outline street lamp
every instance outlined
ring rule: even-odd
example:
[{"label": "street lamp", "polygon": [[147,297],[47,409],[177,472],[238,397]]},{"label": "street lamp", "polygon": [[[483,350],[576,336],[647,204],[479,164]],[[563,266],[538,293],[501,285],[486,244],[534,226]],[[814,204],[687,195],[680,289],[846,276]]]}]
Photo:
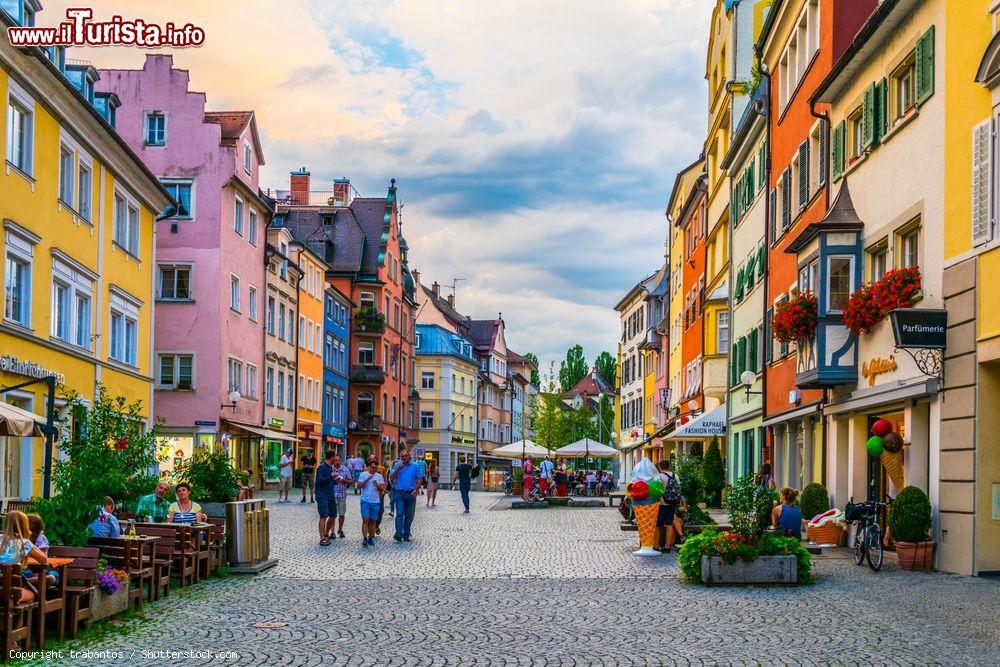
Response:
[{"label": "street lamp", "polygon": [[240,391],[233,391],[229,392],[228,397],[231,403],[222,403],[220,406],[220,410],[228,408],[232,409],[235,413],[236,406],[241,397]]},{"label": "street lamp", "polygon": [[741,383],[745,385],[745,401],[749,402],[751,395],[762,395],[763,391],[751,391],[750,387],[756,380],[756,374],[750,370],[746,370],[741,374],[740,379]]}]

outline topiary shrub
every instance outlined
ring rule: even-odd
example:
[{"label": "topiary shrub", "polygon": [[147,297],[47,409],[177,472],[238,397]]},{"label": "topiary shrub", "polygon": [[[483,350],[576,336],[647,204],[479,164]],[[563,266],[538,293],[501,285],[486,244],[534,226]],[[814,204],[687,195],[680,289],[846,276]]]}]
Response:
[{"label": "topiary shrub", "polygon": [[191,497],[200,502],[228,502],[233,500],[237,494],[241,476],[235,469],[227,454],[222,451],[213,451],[207,448],[196,448],[190,458],[185,460],[172,474],[172,483],[188,482],[191,487]]},{"label": "topiary shrub", "polygon": [[803,491],[799,500],[799,506],[804,520],[808,521],[816,516],[825,512],[830,509],[829,496],[825,487],[821,483],[815,482],[807,485]]},{"label": "topiary shrub", "polygon": [[687,500],[689,507],[696,506],[700,503],[705,501],[705,490],[702,461],[692,456],[679,456],[676,460],[673,469],[678,478],[681,487],[681,491]]},{"label": "topiary shrub", "polygon": [[713,507],[719,507],[721,503],[721,492],[725,485],[725,470],[717,437],[712,439],[704,456],[703,473],[708,504]]},{"label": "topiary shrub", "polygon": [[926,494],[920,488],[909,486],[901,490],[891,506],[888,521],[892,537],[895,541],[910,542],[917,542],[929,539],[928,534],[932,524],[930,504]]}]

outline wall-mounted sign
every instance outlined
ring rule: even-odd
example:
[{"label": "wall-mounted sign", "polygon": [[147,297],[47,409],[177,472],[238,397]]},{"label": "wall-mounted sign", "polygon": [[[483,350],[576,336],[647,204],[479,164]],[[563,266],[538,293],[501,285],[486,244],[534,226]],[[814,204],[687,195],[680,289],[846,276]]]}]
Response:
[{"label": "wall-mounted sign", "polygon": [[65,379],[65,375],[52,370],[46,369],[36,362],[21,360],[12,355],[4,355],[0,357],[0,370],[14,374],[35,378],[41,378],[55,375],[57,383],[64,383]]},{"label": "wall-mounted sign", "polygon": [[942,349],[946,348],[947,311],[942,309],[924,309],[908,308],[891,311],[890,315],[896,347],[905,348]]},{"label": "wall-mounted sign", "polygon": [[214,427],[217,425],[217,421],[202,420],[197,420],[194,422],[195,426],[209,426]]},{"label": "wall-mounted sign", "polygon": [[863,362],[861,368],[861,374],[868,382],[869,386],[874,386],[877,376],[895,371],[898,367],[897,363],[893,355],[886,358],[880,357],[876,357],[868,361]]},{"label": "wall-mounted sign", "polygon": [[276,417],[272,417],[269,422],[270,426],[283,427],[284,425],[284,420]]},{"label": "wall-mounted sign", "polygon": [[310,423],[301,423],[298,427],[301,432],[308,433],[313,431],[314,425]]}]

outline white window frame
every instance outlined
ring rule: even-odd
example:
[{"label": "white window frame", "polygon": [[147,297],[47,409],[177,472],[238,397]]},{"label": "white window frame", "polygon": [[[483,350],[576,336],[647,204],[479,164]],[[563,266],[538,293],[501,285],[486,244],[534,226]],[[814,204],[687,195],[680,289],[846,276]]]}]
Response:
[{"label": "white window frame", "polygon": [[60,142],[59,148],[58,171],[58,198],[62,203],[71,208],[75,208],[74,204],[75,200],[74,191],[75,193],[76,162],[74,149],[64,142]]},{"label": "white window frame", "polygon": [[[76,212],[80,217],[88,222],[92,222],[93,212],[93,178],[94,170],[92,161],[85,161],[82,155],[78,155],[77,186],[77,201]],[[86,182],[83,180],[86,173]]]},{"label": "white window frame", "polygon": [[[119,188],[115,188],[113,200],[113,240],[120,248],[137,259],[139,258],[140,246],[141,208],[134,197]],[[123,225],[119,218],[120,206],[124,206],[125,218]],[[132,215],[134,211],[134,219]]]},{"label": "white window frame", "polygon": [[[4,273],[5,294],[4,305],[4,319],[29,329],[31,328],[34,267],[34,251],[36,244],[42,240],[33,234],[9,222],[5,222],[5,252],[3,269]],[[8,311],[6,283],[11,278],[8,274],[8,263],[12,261],[26,266],[25,278],[21,287],[21,292],[18,296],[21,310],[16,316]]]},{"label": "white window frame", "polygon": [[[94,287],[98,276],[60,251],[53,249],[52,274],[51,329],[52,337],[80,348],[90,351],[90,337],[94,297]],[[87,300],[89,304],[87,317],[81,330],[78,302],[81,298]],[[66,290],[66,298],[62,312],[57,312],[59,308],[56,296],[58,287]],[[65,332],[59,332],[60,317],[65,318]]]},{"label": "white window frame", "polygon": [[[134,367],[138,367],[138,325],[141,305],[139,301],[119,290],[112,290],[109,309],[110,313],[109,329],[108,358],[117,362]],[[114,330],[116,317],[121,318],[121,340],[115,341]],[[130,342],[129,329],[131,323],[135,336],[135,340]]]},{"label": "white window frame", "polygon": [[421,389],[435,389],[435,373],[432,371],[421,371]]},{"label": "white window frame", "polygon": [[[193,289],[193,265],[184,263],[163,263],[157,265],[157,277],[156,300],[160,301],[175,302],[188,302],[194,300]],[[186,270],[188,276],[187,297],[177,297],[177,272],[180,270]],[[173,297],[167,297],[163,296],[164,270],[171,270],[174,272],[173,283]]]},{"label": "white window frame", "polygon": [[[157,389],[162,390],[179,390],[184,391],[196,389],[196,353],[189,351],[158,351],[156,356],[155,379]],[[189,389],[178,389],[180,382],[180,359],[183,357],[191,359],[191,382]],[[162,382],[162,358],[169,357],[173,359],[172,379],[169,383]]]},{"label": "white window frame", "polygon": [[245,364],[246,368],[246,382],[245,387],[246,393],[245,398],[253,400],[257,400],[257,379],[258,367],[255,365],[248,362]]},{"label": "white window frame", "polygon": [[274,380],[275,370],[272,366],[267,366],[265,372],[265,403],[268,405],[274,405]]},{"label": "white window frame", "polygon": [[298,347],[301,349],[306,349],[306,319],[304,315],[299,315]]},{"label": "white window frame", "polygon": [[435,429],[434,421],[435,414],[433,410],[421,410],[419,416],[419,429]]},{"label": "white window frame", "polygon": [[[143,113],[143,146],[159,148],[165,147],[167,142],[168,120],[168,114],[160,110],[150,110]],[[162,118],[162,128],[160,141],[156,141],[150,142],[149,124],[150,118]]]},{"label": "white window frame", "polygon": [[241,313],[241,291],[240,276],[231,273],[230,288],[230,309],[238,313]]},{"label": "white window frame", "polygon": [[257,229],[258,215],[256,210],[252,206],[249,208],[248,221],[248,240],[251,245],[257,246],[257,241],[258,233]]},{"label": "white window frame", "polygon": [[[33,97],[11,77],[8,77],[7,118],[6,158],[8,166],[12,167],[21,173],[33,178],[34,171],[35,101]],[[15,160],[13,122],[14,117],[11,111],[13,107],[23,119],[24,125],[23,131],[24,145],[19,148],[21,153],[20,160]]]},{"label": "white window frame", "polygon": [[244,371],[244,363],[240,358],[232,356],[227,356],[227,392],[237,391],[242,395]]},{"label": "white window frame", "polygon": [[196,182],[194,179],[186,178],[165,177],[160,179],[161,183],[169,190],[171,186],[175,187],[188,185],[190,189],[190,201],[187,215],[181,215],[178,209],[178,214],[174,216],[174,219],[183,220],[192,220],[195,218],[196,194]]},{"label": "white window frame", "polygon": [[258,322],[258,306],[257,302],[258,298],[258,291],[256,286],[250,284],[248,287],[248,315],[251,322]]},{"label": "white window frame", "polygon": [[826,269],[825,291],[826,313],[841,313],[843,309],[837,308],[833,308],[831,304],[831,288],[832,276],[831,265],[834,260],[846,259],[849,263],[848,289],[847,292],[848,298],[855,282],[857,268],[854,254],[832,254],[826,257],[827,264]]},{"label": "white window frame", "polygon": [[252,147],[249,141],[244,141],[243,167],[246,173],[251,175],[252,171],[253,157]]},{"label": "white window frame", "polygon": [[238,196],[234,196],[233,229],[239,236],[244,236],[244,222],[243,218],[245,210],[245,204],[243,199]]}]

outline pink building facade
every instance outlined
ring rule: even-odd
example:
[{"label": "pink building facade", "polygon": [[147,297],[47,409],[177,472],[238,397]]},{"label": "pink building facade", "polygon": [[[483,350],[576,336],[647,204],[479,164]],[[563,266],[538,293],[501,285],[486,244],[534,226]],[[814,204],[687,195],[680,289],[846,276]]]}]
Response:
[{"label": "pink building facade", "polygon": [[207,112],[205,93],[189,91],[189,72],[174,68],[171,55],[148,55],[142,70],[100,70],[99,92],[114,92],[122,102],[117,112],[117,130],[181,204],[178,217],[156,223],[154,324],[155,372],[154,417],[162,422],[161,472],[169,471],[198,446],[225,446],[240,467],[250,469],[259,479],[263,472],[261,438],[266,435],[263,423],[264,318],[266,225],[274,208],[258,187],[258,171],[264,162],[253,111]]}]

